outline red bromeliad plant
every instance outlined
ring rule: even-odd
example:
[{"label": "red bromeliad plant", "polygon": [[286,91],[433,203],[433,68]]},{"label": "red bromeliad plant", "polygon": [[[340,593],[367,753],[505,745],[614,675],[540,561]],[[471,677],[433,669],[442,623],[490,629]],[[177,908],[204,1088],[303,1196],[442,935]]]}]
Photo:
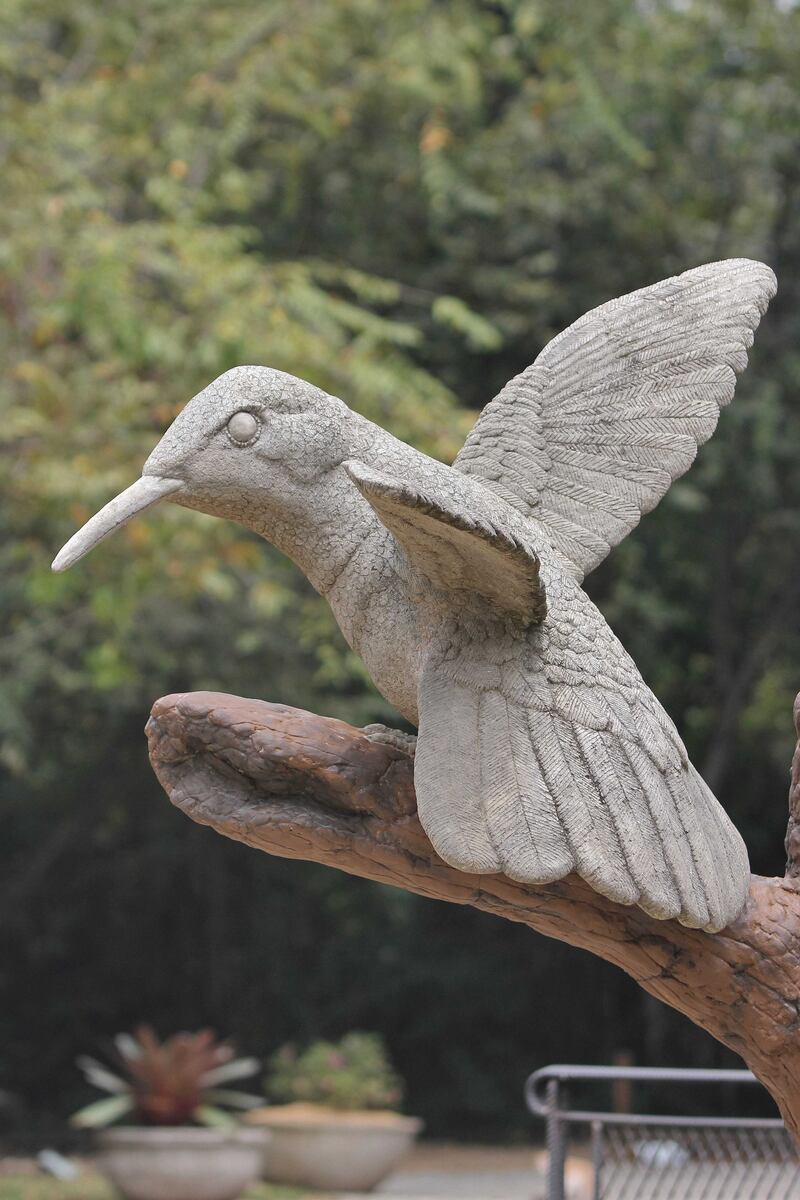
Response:
[{"label": "red bromeliad plant", "polygon": [[116,1057],[119,1073],[87,1055],[77,1061],[90,1083],[112,1094],[79,1111],[72,1119],[73,1124],[83,1128],[96,1128],[130,1115],[135,1122],[148,1125],[177,1126],[190,1124],[227,1125],[233,1120],[224,1108],[249,1109],[262,1103],[262,1098],[219,1086],[257,1073],[260,1063],[254,1058],[234,1058],[234,1048],[228,1043],[218,1041],[212,1031],[204,1030],[193,1034],[179,1033],[161,1042],[151,1028],[141,1025],[134,1034],[120,1034],[115,1039]]}]

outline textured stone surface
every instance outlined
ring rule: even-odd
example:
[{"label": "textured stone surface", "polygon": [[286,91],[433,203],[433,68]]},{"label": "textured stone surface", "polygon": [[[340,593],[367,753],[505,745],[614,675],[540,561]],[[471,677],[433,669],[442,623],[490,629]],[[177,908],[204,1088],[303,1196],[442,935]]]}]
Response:
[{"label": "textured stone surface", "polygon": [[653,507],[713,431],[775,285],[770,269],[745,259],[700,267],[596,309],[559,336],[487,407],[452,468],[424,456],[311,385],[267,368],[243,367],[227,372],[186,405],[145,464],[143,480],[97,515],[63,550],[53,566],[65,567],[136,511],[140,486],[148,507],[157,489],[177,503],[241,522],[288,553],[330,603],[347,640],[364,659],[377,686],[419,730],[414,779],[420,819],[439,855],[462,872],[499,872],[518,882],[539,886],[575,872],[608,898],[690,926],[719,930],[736,917],[745,902],[749,876],[746,849],[729,819],[690,763],[676,730],[579,581]]},{"label": "textured stone surface", "polygon": [[739,1054],[772,1094],[795,1138],[800,1132],[800,888],[794,880],[751,877],[748,900],[742,913],[722,933],[711,933],[652,918],[636,907],[618,905],[601,896],[575,875],[538,887],[520,884],[501,874],[465,874],[447,865],[436,853],[416,814],[412,759],[401,749],[377,743],[344,723],[283,706],[214,693],[193,693],[164,697],[155,704],[148,727],[151,761],[171,801],[194,820],[224,835],[274,855],[313,861],[437,899],[473,906],[590,951],[619,966],[652,995],[681,1012]]},{"label": "textured stone surface", "polygon": [[786,875],[792,878],[800,880],[800,696],[797,696],[794,707],[794,717],[795,725],[798,735],[798,742],[793,759],[791,769],[791,779],[789,797],[789,818],[785,843],[787,858]]}]

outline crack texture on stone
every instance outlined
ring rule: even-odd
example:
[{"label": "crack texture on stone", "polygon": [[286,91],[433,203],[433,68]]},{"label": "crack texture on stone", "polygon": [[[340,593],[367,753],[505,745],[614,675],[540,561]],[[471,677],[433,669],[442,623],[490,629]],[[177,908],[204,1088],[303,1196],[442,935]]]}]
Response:
[{"label": "crack texture on stone", "polygon": [[740,1055],[772,1094],[791,1133],[800,1140],[800,888],[790,872],[786,878],[751,877],[748,901],[741,915],[725,929],[715,934],[649,916],[637,906],[624,906],[608,900],[575,875],[544,886],[523,885],[497,873],[477,877],[449,866],[438,856],[417,818],[412,759],[401,749],[371,740],[364,732],[341,722],[282,705],[208,692],[166,696],[155,703],[147,729],[152,764],[171,801],[188,816],[226,836],[274,855],[312,861],[429,897],[475,907],[592,952],[622,968],[649,993],[678,1010]]}]

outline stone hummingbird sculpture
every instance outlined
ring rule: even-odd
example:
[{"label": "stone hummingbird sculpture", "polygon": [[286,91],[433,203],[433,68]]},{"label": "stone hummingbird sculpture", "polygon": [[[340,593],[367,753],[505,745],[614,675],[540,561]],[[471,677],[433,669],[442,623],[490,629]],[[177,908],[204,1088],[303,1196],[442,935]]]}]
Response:
[{"label": "stone hummingbird sculpture", "polygon": [[227,371],[187,404],[146,461],[141,478],[97,513],[61,550],[52,567],[63,571],[130,518],[164,499],[240,522],[289,555],[330,604],[347,641],[362,656],[379,690],[419,729],[414,770],[420,821],[444,861],[474,874],[501,872],[522,884],[544,884],[576,872],[604,897],[689,926],[719,931],[741,912],[750,882],[747,852],[735,827],[691,763],[674,726],[580,582],[661,498],[712,434],[776,285],[773,273],[758,261],[730,260],[703,266],[595,308],[560,335],[487,406],[452,467],[419,453],[315,386],[275,370],[250,365]]}]

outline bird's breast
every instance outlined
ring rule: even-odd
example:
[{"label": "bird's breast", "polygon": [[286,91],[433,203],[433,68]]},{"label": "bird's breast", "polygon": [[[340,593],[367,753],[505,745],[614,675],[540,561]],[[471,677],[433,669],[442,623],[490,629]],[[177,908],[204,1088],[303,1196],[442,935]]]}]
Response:
[{"label": "bird's breast", "polygon": [[367,538],[326,595],[341,630],[349,645],[361,658],[378,690],[410,723],[417,724],[417,682],[427,640],[423,609],[411,596],[407,586],[398,574],[393,556],[382,552],[383,546]]}]

